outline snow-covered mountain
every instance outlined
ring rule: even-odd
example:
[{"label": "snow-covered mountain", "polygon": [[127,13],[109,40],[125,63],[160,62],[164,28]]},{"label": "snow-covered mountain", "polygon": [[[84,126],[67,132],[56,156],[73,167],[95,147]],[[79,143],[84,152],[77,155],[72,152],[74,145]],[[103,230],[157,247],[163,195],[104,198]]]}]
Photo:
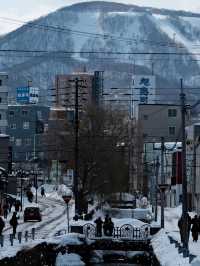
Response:
[{"label": "snow-covered mountain", "polygon": [[[129,87],[132,74],[148,74],[154,72],[157,76],[157,85],[160,90],[165,89],[165,93],[169,87],[180,87],[180,78],[184,78],[184,85],[192,87],[199,85],[199,78],[200,66],[198,60],[198,56],[191,53],[198,53],[200,49],[200,15],[189,12],[140,7],[115,3],[97,1],[77,4],[67,7],[33,21],[10,33],[0,38],[0,49],[44,51],[39,53],[0,52],[0,71],[5,71],[9,73],[12,90],[19,86],[25,85],[28,80],[32,80],[34,85],[42,89],[45,102],[47,93],[52,87],[55,74],[70,73],[77,70],[81,70],[86,66],[89,71],[100,70],[104,71],[105,88],[112,87]],[[108,54],[84,54],[83,51],[106,51]],[[172,95],[171,90],[171,100],[175,98],[175,93],[179,94],[178,90]],[[195,99],[197,95],[195,91],[191,97]],[[171,53],[171,55],[165,55],[161,53]],[[116,52],[119,54],[109,54],[111,52]],[[121,54],[130,52],[135,54]],[[79,52],[73,55],[72,51]],[[69,53],[60,53],[64,51]]]}]

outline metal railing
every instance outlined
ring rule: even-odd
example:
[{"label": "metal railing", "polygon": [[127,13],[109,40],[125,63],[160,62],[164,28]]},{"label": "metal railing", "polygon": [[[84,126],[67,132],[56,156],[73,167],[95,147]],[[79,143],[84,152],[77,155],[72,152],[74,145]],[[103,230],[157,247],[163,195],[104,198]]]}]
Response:
[{"label": "metal railing", "polygon": [[129,224],[125,224],[120,227],[114,227],[111,235],[104,234],[103,229],[100,237],[99,235],[94,224],[93,224],[88,223],[83,226],[83,233],[87,238],[91,239],[110,238],[118,239],[129,240],[145,241],[149,238],[150,234],[150,226],[148,225],[144,225],[140,227],[135,227]]},{"label": "metal railing", "polygon": [[[129,224],[125,224],[119,227],[118,226],[114,227],[111,235],[104,234],[103,229],[100,237],[98,233],[97,234],[96,226],[93,224],[88,223],[82,226],[82,228],[83,235],[88,238],[91,239],[99,239],[103,238],[127,240],[138,241],[145,241],[149,239],[150,233],[150,226],[146,224],[140,227],[135,227]],[[20,244],[24,242],[32,241],[36,239],[43,239],[48,238],[45,236],[48,236],[48,231],[35,231],[38,229],[32,228],[31,231],[17,232],[15,238],[13,234],[4,234],[0,235],[0,247],[4,247],[5,245],[9,245],[13,246],[14,244],[18,242]],[[63,229],[58,231],[52,236],[60,236],[68,234],[67,230]]]}]

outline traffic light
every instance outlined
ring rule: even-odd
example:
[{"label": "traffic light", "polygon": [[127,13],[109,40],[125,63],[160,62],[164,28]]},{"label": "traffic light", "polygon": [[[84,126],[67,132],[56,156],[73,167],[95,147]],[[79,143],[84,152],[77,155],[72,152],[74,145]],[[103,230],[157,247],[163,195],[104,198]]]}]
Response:
[{"label": "traffic light", "polygon": [[12,146],[9,146],[8,149],[8,173],[10,173],[11,175],[12,171]]}]

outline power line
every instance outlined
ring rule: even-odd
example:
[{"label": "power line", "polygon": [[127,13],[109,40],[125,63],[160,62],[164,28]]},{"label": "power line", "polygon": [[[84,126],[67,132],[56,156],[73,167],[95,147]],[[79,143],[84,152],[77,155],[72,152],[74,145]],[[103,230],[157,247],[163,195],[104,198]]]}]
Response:
[{"label": "power line", "polygon": [[121,41],[126,41],[127,45],[131,45],[133,41],[136,45],[140,42],[143,42],[144,45],[159,46],[179,48],[183,48],[185,47],[176,44],[175,42],[171,43],[157,42],[145,39],[130,38],[126,38],[109,34],[92,33],[92,32],[76,30],[64,27],[50,25],[40,24],[36,22],[27,22],[19,20],[7,18],[5,17],[0,17],[1,20],[10,21],[17,23],[24,24],[24,27],[36,28],[43,29],[51,31],[56,31],[64,33],[69,33],[78,35],[82,37],[82,36],[95,38],[102,38],[105,40],[107,39]]},{"label": "power line", "polygon": [[0,52],[4,52],[25,53],[33,53],[37,54],[40,53],[63,54],[98,54],[117,55],[166,55],[191,56],[199,55],[200,57],[200,52],[197,53],[196,51],[195,53],[189,52],[138,52],[122,52],[104,51],[78,51],[54,50],[49,51],[47,50],[30,50],[20,49],[22,50],[16,49],[0,49]]}]

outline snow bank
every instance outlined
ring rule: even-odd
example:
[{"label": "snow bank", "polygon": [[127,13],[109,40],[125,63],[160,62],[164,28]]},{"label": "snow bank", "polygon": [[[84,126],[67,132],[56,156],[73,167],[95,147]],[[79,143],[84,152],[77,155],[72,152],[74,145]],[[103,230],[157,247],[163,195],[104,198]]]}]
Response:
[{"label": "snow bank", "polygon": [[[131,225],[135,227],[140,227],[148,223],[145,223],[139,220],[131,218],[123,218],[119,219],[115,218],[112,218],[112,220],[114,224],[115,227],[121,227],[123,225],[127,224]],[[93,222],[95,221],[87,221],[83,220],[79,220],[77,221],[73,221],[69,224],[72,226],[84,226],[84,225],[89,223],[90,224],[97,225]]]},{"label": "snow bank", "polygon": [[70,244],[73,245],[79,245],[83,244],[83,243],[80,238],[79,235],[80,234],[74,233],[70,233],[68,234],[64,236],[63,235],[60,242],[60,246],[65,246]]},{"label": "snow bank", "polygon": [[83,266],[86,264],[80,259],[82,258],[78,255],[73,253],[70,254],[66,253],[62,255],[63,254],[59,253],[56,259],[56,264],[54,265],[59,266]]},{"label": "snow bank", "polygon": [[139,220],[131,218],[127,218],[117,219],[113,218],[114,226],[119,227],[123,226],[121,225],[129,224],[133,226],[134,227],[140,227],[146,224],[146,223],[143,222]]}]

